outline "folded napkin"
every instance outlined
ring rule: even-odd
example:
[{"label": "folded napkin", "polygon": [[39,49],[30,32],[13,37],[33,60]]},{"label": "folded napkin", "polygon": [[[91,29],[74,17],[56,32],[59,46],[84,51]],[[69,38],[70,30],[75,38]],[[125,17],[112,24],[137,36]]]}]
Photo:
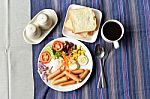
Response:
[{"label": "folded napkin", "polygon": [[[69,98],[78,99],[122,99],[127,98],[125,99],[131,98],[138,99],[136,98],[143,99],[148,99],[150,96],[150,78],[149,80],[150,74],[149,72],[150,68],[150,42],[149,38],[150,33],[149,26],[150,19],[149,14],[149,6],[147,0],[91,0],[62,0],[60,3],[56,0],[31,0],[31,10],[32,18],[36,14],[41,10],[45,8],[50,8],[56,11],[59,18],[59,22],[54,29],[41,43],[37,45],[33,45],[33,61],[34,83],[34,98],[37,99],[71,99]],[[103,41],[99,34],[96,42],[91,44],[87,43],[84,43],[89,49],[93,55],[94,67],[92,74],[90,78],[85,85],[78,89],[74,91],[65,93],[56,91],[50,88],[46,85],[44,83],[40,77],[37,71],[37,63],[38,57],[40,52],[44,46],[46,44],[55,38],[62,37],[62,33],[61,33],[64,20],[68,6],[73,3],[79,4],[95,8],[101,10],[103,14],[102,25],[105,20],[111,19],[116,19],[120,21],[124,26],[125,30],[125,34],[123,38],[120,42],[120,48],[116,50],[113,49],[112,44],[109,44]],[[111,48],[111,51],[105,65],[105,72],[107,84],[107,88],[103,89],[97,89],[97,85],[98,79],[100,72],[99,65],[99,61],[95,59],[94,51],[95,45],[98,43],[107,48]]]}]

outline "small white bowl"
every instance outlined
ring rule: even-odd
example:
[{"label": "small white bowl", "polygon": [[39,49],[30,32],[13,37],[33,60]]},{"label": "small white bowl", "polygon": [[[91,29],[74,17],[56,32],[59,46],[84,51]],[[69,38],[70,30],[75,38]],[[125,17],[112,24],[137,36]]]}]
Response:
[{"label": "small white bowl", "polygon": [[47,16],[48,14],[49,19],[52,20],[52,24],[50,28],[46,30],[42,30],[41,28],[41,36],[38,38],[34,39],[30,37],[29,38],[26,34],[26,30],[24,29],[23,33],[23,37],[25,41],[26,42],[30,44],[37,44],[41,42],[50,32],[55,26],[57,24],[58,20],[58,19],[57,15],[55,11],[51,9],[43,9],[45,10],[41,10],[38,14],[36,14],[33,18],[28,24],[33,24],[37,25],[37,21],[35,20],[37,20],[37,16],[42,13],[46,14]]},{"label": "small white bowl", "polygon": [[[86,39],[88,38],[83,38],[73,33],[71,32],[73,31],[66,31],[64,27],[64,25],[62,31],[62,32],[64,36],[75,39],[80,40],[86,42],[92,43],[96,41],[99,31],[99,29],[102,17],[102,12],[99,10],[93,8],[91,9],[95,12],[97,21],[97,28],[96,32],[95,30],[93,34],[90,38]],[[68,8],[65,19],[64,23],[67,19],[68,15],[68,13],[69,9],[76,9],[86,7],[84,6],[73,4],[71,4]]]}]

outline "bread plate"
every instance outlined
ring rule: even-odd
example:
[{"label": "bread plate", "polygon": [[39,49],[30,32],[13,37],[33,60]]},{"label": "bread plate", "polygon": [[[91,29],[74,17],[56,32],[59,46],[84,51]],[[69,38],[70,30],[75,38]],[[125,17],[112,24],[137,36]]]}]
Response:
[{"label": "bread plate", "polygon": [[[92,11],[95,13],[97,22],[97,26],[96,31],[93,32],[93,35],[89,38],[84,38],[78,35],[77,35],[71,31],[66,31],[64,26],[63,25],[62,34],[67,37],[72,38],[86,42],[92,43],[96,41],[99,31],[99,29],[102,17],[102,12],[96,9],[92,8]],[[71,4],[68,8],[65,19],[65,21],[64,21],[65,23],[68,17],[68,14],[70,13],[68,13],[70,9],[76,9],[86,7],[84,6],[73,4]]]},{"label": "bread plate", "polygon": [[24,29],[23,33],[23,37],[25,41],[26,42],[30,44],[37,44],[41,42],[51,31],[55,26],[57,24],[58,20],[58,19],[57,15],[55,11],[51,9],[46,9],[42,10],[32,18],[32,20],[27,24],[36,24],[36,19],[39,14],[43,13],[47,14],[49,18],[52,22],[52,25],[49,29],[45,30],[41,30],[41,36],[37,39],[32,39],[28,37],[27,37],[25,29]]},{"label": "bread plate", "polygon": [[[75,90],[79,88],[85,84],[89,78],[92,72],[93,64],[93,62],[91,54],[87,47],[81,42],[77,40],[65,37],[60,37],[62,38],[58,38],[51,41],[46,45],[45,46],[42,50],[40,54],[39,53],[38,64],[38,72],[41,78],[46,85],[55,90],[63,92],[66,92]],[[61,42],[66,41],[71,42],[76,45],[79,46],[80,46],[85,50],[85,54],[88,58],[88,63],[86,65],[79,67],[82,69],[86,69],[90,70],[86,77],[84,78],[86,79],[81,80],[83,81],[75,84],[64,86],[55,85],[51,84],[51,80],[48,80],[44,79],[42,74],[44,73],[40,73],[40,56],[42,52],[44,52],[47,47],[48,46],[52,45],[55,41],[63,41]]]}]

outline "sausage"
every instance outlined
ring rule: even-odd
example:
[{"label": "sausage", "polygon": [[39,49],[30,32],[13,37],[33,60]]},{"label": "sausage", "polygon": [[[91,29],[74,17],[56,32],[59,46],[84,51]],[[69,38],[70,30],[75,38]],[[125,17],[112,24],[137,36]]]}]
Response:
[{"label": "sausage", "polygon": [[67,72],[69,71],[64,71],[64,74],[74,80],[78,82],[82,80],[81,79],[75,75],[71,73]]},{"label": "sausage", "polygon": [[59,69],[57,70],[51,74],[49,75],[48,75],[47,79],[50,80],[56,76],[57,75],[61,73],[62,71]]},{"label": "sausage", "polygon": [[85,78],[88,74],[90,71],[89,69],[86,69],[80,77],[82,80],[85,79]]},{"label": "sausage", "polygon": [[67,81],[59,84],[60,86],[64,86],[74,84],[77,82],[73,80],[69,80],[71,81]]},{"label": "sausage", "polygon": [[65,76],[52,82],[53,85],[56,85],[61,83],[64,82],[68,81],[68,80],[67,76]]},{"label": "sausage", "polygon": [[71,72],[74,74],[80,74],[84,72],[84,69],[79,69],[77,70],[72,70]]},{"label": "sausage", "polygon": [[62,72],[61,74],[57,75],[53,78],[53,82],[54,81],[64,76],[65,74]]}]

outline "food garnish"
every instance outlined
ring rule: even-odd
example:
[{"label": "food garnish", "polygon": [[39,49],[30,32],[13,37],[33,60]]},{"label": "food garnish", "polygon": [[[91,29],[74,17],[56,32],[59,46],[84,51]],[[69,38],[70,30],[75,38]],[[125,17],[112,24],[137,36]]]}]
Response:
[{"label": "food garnish", "polygon": [[63,42],[59,41],[54,41],[53,46],[52,44],[53,49],[57,52],[62,50],[63,48]]},{"label": "food garnish", "polygon": [[49,64],[49,67],[52,67],[51,72],[54,72],[58,69],[63,65],[63,59],[64,58],[60,57],[57,59],[52,59]]},{"label": "food garnish", "polygon": [[62,56],[60,55],[63,53],[59,52],[55,52],[52,47],[51,45],[47,46],[46,45],[45,51],[48,51],[53,59],[57,59]]},{"label": "food garnish", "polygon": [[51,57],[55,59],[55,54],[53,50],[51,45],[47,46],[46,46],[44,50],[49,52],[51,56]]},{"label": "food garnish", "polygon": [[87,64],[88,63],[88,59],[87,56],[83,55],[82,55],[78,57],[78,63],[82,66]]},{"label": "food garnish", "polygon": [[76,48],[76,44],[75,46],[72,42],[65,41],[64,44],[64,46],[63,51],[67,54],[65,55],[69,55],[69,54],[72,50]]},{"label": "food garnish", "polygon": [[81,46],[78,46],[72,51],[72,55],[73,59],[77,61],[78,57],[82,55],[85,55],[85,51],[82,47],[81,49]]},{"label": "food garnish", "polygon": [[40,61],[44,64],[46,64],[50,62],[51,58],[51,56],[49,52],[47,51],[45,51],[41,53],[40,57]]},{"label": "food garnish", "polygon": [[79,64],[75,61],[74,61],[70,64],[69,65],[69,69],[71,70],[75,70],[79,68],[80,67]]}]

